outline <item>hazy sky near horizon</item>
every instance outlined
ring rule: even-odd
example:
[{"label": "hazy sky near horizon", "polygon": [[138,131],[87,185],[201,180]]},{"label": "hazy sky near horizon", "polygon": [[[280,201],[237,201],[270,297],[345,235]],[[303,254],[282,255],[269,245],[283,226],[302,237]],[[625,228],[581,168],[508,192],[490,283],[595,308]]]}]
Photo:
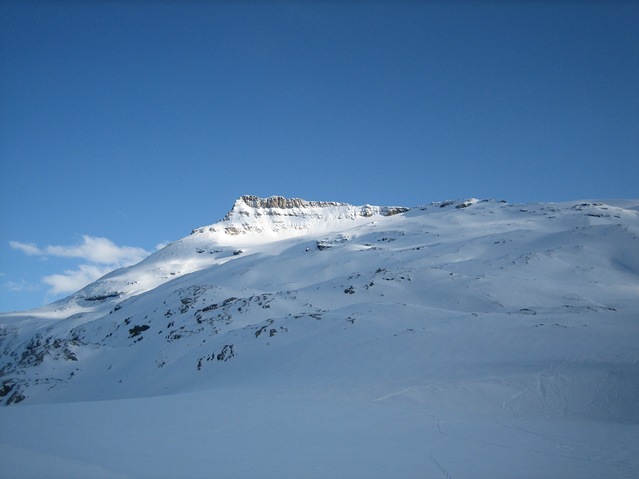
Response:
[{"label": "hazy sky near horizon", "polygon": [[8,1],[0,2],[0,311],[37,307],[67,294],[107,271],[139,260],[162,243],[186,236],[193,228],[218,221],[241,194],[278,195],[363,204],[411,206],[453,198],[480,197],[522,202],[639,197],[639,2],[565,2],[275,1],[271,2],[175,1],[46,1]]}]

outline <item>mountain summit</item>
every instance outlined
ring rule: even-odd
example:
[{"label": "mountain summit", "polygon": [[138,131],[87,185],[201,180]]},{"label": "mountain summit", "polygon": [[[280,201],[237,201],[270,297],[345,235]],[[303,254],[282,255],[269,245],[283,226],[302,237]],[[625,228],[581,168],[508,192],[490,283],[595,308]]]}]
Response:
[{"label": "mountain summit", "polygon": [[[114,271],[67,298],[40,309],[0,315],[0,400],[7,405],[42,405],[77,402],[121,405],[143,415],[144,404],[178,417],[169,436],[183,428],[184,443],[197,449],[196,437],[206,437],[215,446],[212,465],[220,475],[273,477],[302,476],[311,462],[324,477],[392,477],[391,470],[407,478],[429,471],[451,478],[469,471],[455,457],[463,452],[483,478],[496,476],[491,464],[479,459],[515,447],[507,477],[516,477],[533,453],[541,471],[569,471],[576,477],[630,476],[639,471],[639,462],[613,445],[637,444],[639,381],[639,201],[580,202],[520,204],[474,199],[443,202],[409,208],[242,196],[220,222],[199,228],[133,266]],[[294,453],[292,462],[275,462],[266,452],[256,452],[265,470],[250,469],[257,463],[240,461],[241,450],[262,451],[263,442]],[[182,403],[206,405],[201,425],[192,423]],[[4,413],[14,438],[23,416]],[[380,457],[393,468],[381,470],[373,466]],[[204,427],[224,433],[212,438]],[[157,439],[156,425],[147,427]]]},{"label": "mountain summit", "polygon": [[238,235],[250,233],[260,233],[269,232],[287,236],[301,234],[321,228],[333,228],[345,225],[343,220],[355,220],[359,218],[369,218],[375,216],[389,216],[408,211],[409,208],[401,207],[355,206],[345,203],[317,201],[308,201],[297,198],[290,199],[279,196],[274,196],[267,198],[246,195],[239,198],[221,222],[211,226],[196,229],[192,233],[223,232],[229,235]]}]

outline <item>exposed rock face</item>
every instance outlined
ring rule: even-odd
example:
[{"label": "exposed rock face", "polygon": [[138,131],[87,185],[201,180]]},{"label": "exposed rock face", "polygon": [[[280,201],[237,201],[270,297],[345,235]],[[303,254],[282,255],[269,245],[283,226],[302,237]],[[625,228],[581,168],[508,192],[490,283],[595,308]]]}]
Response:
[{"label": "exposed rock face", "polygon": [[251,195],[244,195],[237,200],[232,210],[226,215],[225,219],[229,219],[235,211],[241,214],[244,205],[250,208],[267,210],[264,214],[278,215],[287,214],[276,210],[302,210],[324,208],[328,209],[338,207],[346,208],[355,210],[358,216],[368,217],[378,214],[384,216],[388,216],[409,211],[408,207],[381,207],[368,205],[358,206],[353,206],[347,203],[338,202],[316,201],[308,201],[298,198],[287,198],[280,196],[273,196],[266,198],[262,198]]},{"label": "exposed rock face", "polygon": [[250,233],[259,233],[267,231],[302,230],[309,230],[315,225],[323,221],[346,220],[354,220],[358,218],[368,218],[376,215],[389,216],[405,212],[410,209],[405,207],[354,206],[347,203],[319,201],[308,201],[298,198],[287,198],[280,196],[272,196],[268,198],[262,198],[251,195],[244,195],[238,199],[222,221],[210,226],[196,229],[191,233],[218,232],[222,231],[228,235],[233,236]]},{"label": "exposed rock face", "polygon": [[343,206],[351,206],[346,203],[314,201],[308,201],[298,198],[287,198],[280,196],[272,196],[268,198],[262,198],[251,195],[244,195],[238,199],[248,206],[254,208],[273,208],[286,209],[297,208],[320,207]]}]

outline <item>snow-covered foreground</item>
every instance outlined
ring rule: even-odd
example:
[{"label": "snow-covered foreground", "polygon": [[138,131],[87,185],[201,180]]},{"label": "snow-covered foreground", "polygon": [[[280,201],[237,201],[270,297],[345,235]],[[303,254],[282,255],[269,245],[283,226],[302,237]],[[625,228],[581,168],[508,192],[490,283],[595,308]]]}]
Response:
[{"label": "snow-covered foreground", "polygon": [[638,477],[639,461],[636,456],[637,425],[537,416],[515,416],[493,407],[489,399],[499,384],[479,382],[447,388],[435,386],[410,386],[402,389],[330,387],[269,389],[263,388],[228,389],[150,398],[25,406],[0,409],[2,477],[96,477],[127,477],[322,478],[436,478],[440,477],[543,478],[589,478]]},{"label": "snow-covered foreground", "polygon": [[0,409],[0,461],[3,477],[291,477],[596,478],[639,477],[639,201],[519,205],[490,201],[447,202],[408,210],[269,198],[242,197],[223,221],[204,227],[132,267],[113,272],[66,299],[38,310],[0,315],[0,400],[10,406]]}]

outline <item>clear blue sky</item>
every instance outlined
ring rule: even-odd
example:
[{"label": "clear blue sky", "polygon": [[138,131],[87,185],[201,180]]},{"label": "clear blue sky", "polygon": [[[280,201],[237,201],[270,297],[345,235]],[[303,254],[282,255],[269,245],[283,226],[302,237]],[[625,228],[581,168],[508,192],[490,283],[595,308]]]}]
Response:
[{"label": "clear blue sky", "polygon": [[452,198],[481,197],[519,202],[639,197],[639,2],[428,2],[424,1],[337,2],[75,1],[57,2],[4,1],[0,3],[0,311],[27,309],[60,297],[83,277],[89,279],[106,270],[134,261],[161,243],[185,236],[194,228],[220,219],[240,194],[278,195],[366,204],[411,206]]}]

